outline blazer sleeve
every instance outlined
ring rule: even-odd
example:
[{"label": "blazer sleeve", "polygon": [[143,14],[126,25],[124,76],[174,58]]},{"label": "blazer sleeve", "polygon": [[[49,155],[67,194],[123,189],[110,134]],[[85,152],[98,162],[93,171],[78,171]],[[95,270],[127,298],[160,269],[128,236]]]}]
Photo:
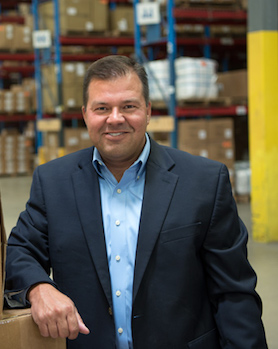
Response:
[{"label": "blazer sleeve", "polygon": [[26,205],[26,209],[20,215],[17,224],[13,229],[9,237],[7,247],[6,272],[6,279],[5,292],[10,293],[25,290],[37,283],[46,282],[55,285],[49,276],[51,267],[49,254],[48,241],[48,233],[47,214],[45,209],[43,193],[41,188],[39,174],[39,167],[34,172],[30,195],[30,197]]},{"label": "blazer sleeve", "polygon": [[213,212],[208,231],[204,244],[204,263],[206,267],[208,287],[211,299],[214,309],[215,317],[220,334],[222,348],[235,348],[239,349],[256,348],[267,348],[263,326],[261,319],[262,311],[262,304],[258,295],[255,290],[257,278],[255,273],[249,263],[247,257],[247,247],[248,234],[245,226],[238,216],[236,205],[232,193],[227,168],[223,165],[220,172],[218,185],[215,199]]}]

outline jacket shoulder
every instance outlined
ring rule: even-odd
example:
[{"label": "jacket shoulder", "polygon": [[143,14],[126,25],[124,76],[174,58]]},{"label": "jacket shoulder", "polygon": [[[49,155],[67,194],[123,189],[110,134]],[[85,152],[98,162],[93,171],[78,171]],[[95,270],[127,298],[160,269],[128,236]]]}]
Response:
[{"label": "jacket shoulder", "polygon": [[57,175],[60,173],[62,175],[67,173],[71,173],[77,169],[84,166],[88,165],[92,165],[93,147],[89,147],[91,148],[86,148],[70,154],[61,157],[50,161],[44,164],[40,165],[36,168],[36,171],[47,174],[54,173]]}]

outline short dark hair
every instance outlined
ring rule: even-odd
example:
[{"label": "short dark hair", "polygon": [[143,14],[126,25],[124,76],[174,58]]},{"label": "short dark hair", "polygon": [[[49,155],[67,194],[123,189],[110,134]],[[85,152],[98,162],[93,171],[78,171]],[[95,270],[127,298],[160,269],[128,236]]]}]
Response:
[{"label": "short dark hair", "polygon": [[88,99],[88,88],[90,83],[93,79],[100,80],[109,80],[115,78],[124,76],[131,72],[135,72],[139,78],[142,83],[142,92],[147,106],[149,102],[149,90],[148,79],[147,74],[143,66],[138,63],[135,59],[124,56],[118,55],[111,55],[100,59],[91,64],[87,70],[84,78],[83,89],[83,104],[86,110]]}]

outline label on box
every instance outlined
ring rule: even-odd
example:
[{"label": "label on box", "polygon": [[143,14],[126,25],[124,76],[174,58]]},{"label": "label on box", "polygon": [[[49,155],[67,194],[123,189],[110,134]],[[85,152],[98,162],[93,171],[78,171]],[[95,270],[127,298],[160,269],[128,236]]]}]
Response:
[{"label": "label on box", "polygon": [[227,139],[231,139],[233,135],[232,129],[230,128],[228,128],[224,130],[224,137]]},{"label": "label on box", "polygon": [[77,8],[73,7],[69,7],[66,9],[66,13],[70,16],[76,16],[77,14]]},{"label": "label on box", "polygon": [[205,149],[204,149],[200,151],[200,156],[208,158],[208,151]]},{"label": "label on box", "polygon": [[68,72],[74,72],[75,68],[74,64],[70,63],[69,63],[65,65],[65,70]]},{"label": "label on box", "polygon": [[85,29],[88,31],[93,31],[94,30],[94,26],[93,22],[89,21],[88,20],[85,24]]},{"label": "label on box", "polygon": [[232,149],[227,149],[225,153],[227,159],[233,159],[234,155],[234,153]]},{"label": "label on box", "polygon": [[77,137],[72,137],[68,139],[68,146],[75,146],[79,144],[79,141]]},{"label": "label on box", "polygon": [[69,98],[67,101],[67,106],[72,107],[74,107],[76,105],[75,100],[74,98]]},{"label": "label on box", "polygon": [[76,66],[76,72],[77,76],[83,77],[85,74],[85,64],[81,63],[77,63]]},{"label": "label on box", "polygon": [[207,133],[206,130],[202,129],[198,131],[198,138],[203,140],[204,139],[208,138],[207,137]]},{"label": "label on box", "polygon": [[123,18],[124,19],[120,19],[122,20],[118,21],[117,25],[119,30],[122,31],[127,31],[128,27],[128,25],[127,20]]}]

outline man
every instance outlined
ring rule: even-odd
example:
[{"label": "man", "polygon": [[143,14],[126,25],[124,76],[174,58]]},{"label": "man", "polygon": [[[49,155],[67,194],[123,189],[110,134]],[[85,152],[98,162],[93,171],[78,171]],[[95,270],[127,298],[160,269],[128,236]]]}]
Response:
[{"label": "man", "polygon": [[[94,62],[88,70],[84,82],[84,104],[82,108],[84,119],[94,146],[42,165],[35,170],[30,198],[9,238],[7,254],[7,298],[10,303],[13,297],[21,298],[24,304],[30,302],[32,315],[43,336],[68,337],[67,348],[128,349],[170,349],[267,348],[261,317],[261,300],[255,291],[256,275],[247,261],[246,252],[247,232],[237,213],[226,167],[219,163],[170,148],[159,146],[145,132],[151,116],[147,79],[144,69],[133,60],[120,56],[110,56]],[[53,269],[53,281],[48,276]]]}]

